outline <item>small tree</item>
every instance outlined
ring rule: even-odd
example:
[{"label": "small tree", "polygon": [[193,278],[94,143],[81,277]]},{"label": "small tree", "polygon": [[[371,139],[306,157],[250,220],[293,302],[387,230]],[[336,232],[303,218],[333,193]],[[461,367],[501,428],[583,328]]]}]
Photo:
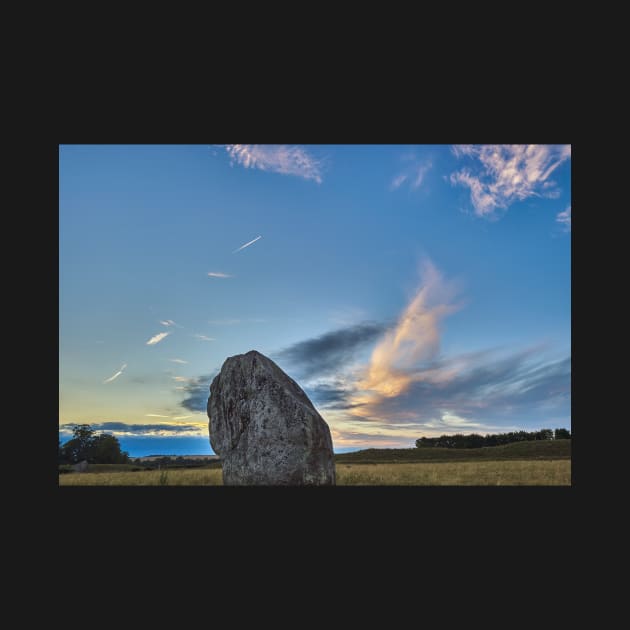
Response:
[{"label": "small tree", "polygon": [[73,438],[64,444],[63,449],[63,453],[66,459],[72,463],[76,463],[83,460],[89,460],[91,453],[90,454],[94,432],[88,423],[74,426],[73,433]]},{"label": "small tree", "polygon": [[120,444],[117,438],[110,434],[95,435],[95,431],[88,424],[76,425],[73,431],[73,438],[60,447],[60,459],[71,463],[75,463],[86,460],[90,463],[128,463],[129,459],[128,453],[121,451]]},{"label": "small tree", "polygon": [[118,439],[114,436],[110,434],[103,434],[93,438],[90,455],[92,460],[96,463],[111,464],[124,463],[128,463],[129,459],[127,453],[122,451]]},{"label": "small tree", "polygon": [[555,438],[556,440],[561,439],[571,439],[571,431],[565,428],[556,428],[555,431]]}]

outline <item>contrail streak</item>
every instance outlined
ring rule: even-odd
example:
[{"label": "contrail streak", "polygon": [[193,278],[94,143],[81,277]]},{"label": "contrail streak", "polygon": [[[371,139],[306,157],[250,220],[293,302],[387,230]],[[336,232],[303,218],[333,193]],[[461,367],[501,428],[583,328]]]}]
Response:
[{"label": "contrail streak", "polygon": [[125,362],[117,372],[107,379],[103,381],[103,384],[107,384],[107,383],[111,382],[121,375],[127,366]]},{"label": "contrail streak", "polygon": [[232,252],[233,253],[235,253],[251,245],[261,238],[261,235],[260,235],[251,241],[241,246]]}]

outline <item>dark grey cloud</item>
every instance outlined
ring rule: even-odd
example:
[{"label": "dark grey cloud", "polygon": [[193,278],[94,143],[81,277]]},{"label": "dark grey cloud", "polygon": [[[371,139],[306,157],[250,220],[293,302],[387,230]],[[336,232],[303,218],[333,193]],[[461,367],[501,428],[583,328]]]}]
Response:
[{"label": "dark grey cloud", "polygon": [[106,422],[92,425],[95,430],[110,431],[124,431],[134,433],[145,433],[155,431],[167,431],[177,433],[183,433],[200,430],[198,426],[193,424],[175,423],[166,422],[157,424],[129,424],[121,422]]},{"label": "dark grey cloud", "polygon": [[201,376],[186,383],[184,387],[185,394],[185,398],[181,401],[180,405],[187,410],[198,412],[206,412],[209,393],[209,386],[214,377],[218,374],[219,370],[217,370],[210,375]]},{"label": "dark grey cloud", "polygon": [[[199,431],[199,426],[194,424],[165,422],[157,424],[133,424],[122,422],[113,422],[94,423],[89,423],[92,429],[96,431],[111,432],[121,432],[139,434],[139,435],[161,431],[165,431],[171,433],[186,433]],[[60,434],[67,435],[71,435],[75,423],[60,425],[59,430]]]},{"label": "dark grey cloud", "polygon": [[338,372],[341,367],[351,361],[362,347],[376,340],[388,328],[383,323],[365,322],[356,325],[332,331],[315,338],[299,342],[275,354],[274,359],[290,364],[297,369],[301,377],[306,379]]},{"label": "dark grey cloud", "polygon": [[332,404],[344,402],[352,391],[345,388],[338,386],[323,384],[318,384],[320,385],[308,386],[304,389],[308,395],[313,401],[325,406]]},{"label": "dark grey cloud", "polygon": [[358,407],[363,405],[350,403],[349,398],[356,390],[349,386],[339,383],[335,384],[317,384],[304,387],[305,391],[313,403],[318,407],[330,410],[340,410]]}]

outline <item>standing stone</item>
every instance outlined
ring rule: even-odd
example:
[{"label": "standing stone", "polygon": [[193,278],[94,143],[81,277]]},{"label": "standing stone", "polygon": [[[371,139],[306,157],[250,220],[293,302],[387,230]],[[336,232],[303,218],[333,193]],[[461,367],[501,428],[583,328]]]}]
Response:
[{"label": "standing stone", "polygon": [[224,363],[220,372],[211,383],[207,410],[209,418],[210,443],[213,449],[222,459],[224,485],[335,485],[335,471],[331,436],[328,426],[301,388],[270,359],[254,350],[245,354],[229,357]]}]

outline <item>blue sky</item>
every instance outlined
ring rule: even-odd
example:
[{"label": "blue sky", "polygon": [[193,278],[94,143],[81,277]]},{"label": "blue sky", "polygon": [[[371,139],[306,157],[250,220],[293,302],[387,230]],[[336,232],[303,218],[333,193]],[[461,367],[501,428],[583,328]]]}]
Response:
[{"label": "blue sky", "polygon": [[224,145],[62,145],[59,151],[60,439],[67,439],[71,423],[88,423],[116,435],[131,455],[211,453],[205,409],[209,383],[227,357],[255,349],[269,356],[301,384],[331,428],[335,449],[411,446],[422,435],[570,427],[571,253],[571,151],[569,145]]}]

